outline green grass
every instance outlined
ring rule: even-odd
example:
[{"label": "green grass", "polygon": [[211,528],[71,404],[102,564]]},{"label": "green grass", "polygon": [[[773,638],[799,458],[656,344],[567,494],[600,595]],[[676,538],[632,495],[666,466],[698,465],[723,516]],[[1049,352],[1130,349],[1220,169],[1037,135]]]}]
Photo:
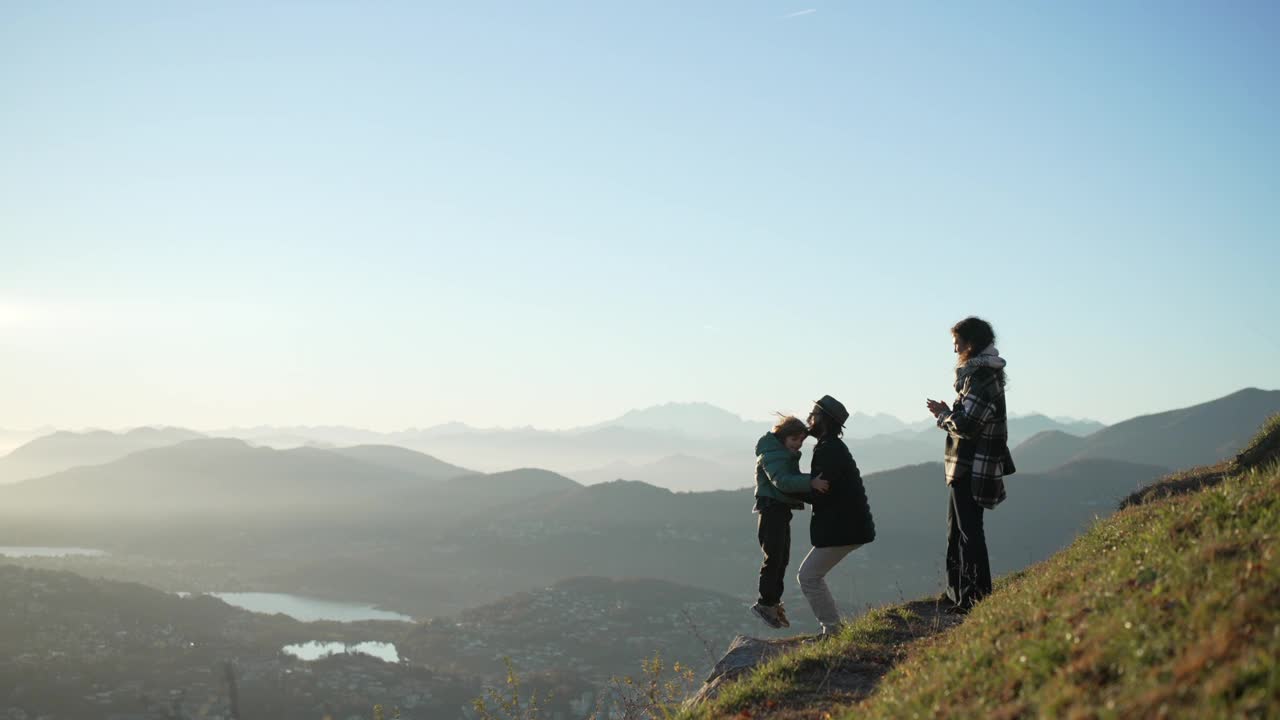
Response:
[{"label": "green grass", "polygon": [[[977,718],[1280,717],[1280,468],[1273,456],[1259,468],[1236,463],[1225,481],[1199,491],[1128,508],[1096,524],[1067,549],[1004,583],[956,629],[914,644],[868,698],[842,707],[789,708],[787,717],[882,718]],[[849,655],[885,650],[875,633],[892,610],[883,609],[864,617],[837,643],[810,646],[766,664],[729,687],[715,702],[689,717],[764,717],[766,708],[805,692],[796,685],[806,667],[831,666]],[[1280,422],[1273,418],[1251,446],[1274,446]]]}]

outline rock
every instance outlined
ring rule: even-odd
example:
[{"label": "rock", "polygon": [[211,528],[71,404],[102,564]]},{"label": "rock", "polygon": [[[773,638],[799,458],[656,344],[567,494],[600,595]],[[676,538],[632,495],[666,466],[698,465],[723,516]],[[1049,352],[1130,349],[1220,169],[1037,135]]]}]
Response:
[{"label": "rock", "polygon": [[734,638],[725,654],[717,663],[706,679],[701,689],[684,703],[684,708],[688,709],[702,704],[716,697],[725,685],[753,669],[763,662],[783,653],[798,644],[798,640],[767,641],[752,637],[739,635]]}]

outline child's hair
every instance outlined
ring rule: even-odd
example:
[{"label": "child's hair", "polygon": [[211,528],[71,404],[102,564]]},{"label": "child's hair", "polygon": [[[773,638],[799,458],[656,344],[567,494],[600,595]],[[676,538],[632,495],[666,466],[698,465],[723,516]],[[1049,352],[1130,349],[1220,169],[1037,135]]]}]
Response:
[{"label": "child's hair", "polygon": [[784,439],[796,435],[808,435],[808,430],[806,424],[795,416],[778,414],[779,420],[772,429],[772,433],[780,439]]}]

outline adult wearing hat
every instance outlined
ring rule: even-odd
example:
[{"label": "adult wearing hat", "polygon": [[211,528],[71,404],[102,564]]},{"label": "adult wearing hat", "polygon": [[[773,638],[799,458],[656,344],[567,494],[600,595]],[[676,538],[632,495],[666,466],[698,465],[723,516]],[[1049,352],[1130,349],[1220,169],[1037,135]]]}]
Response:
[{"label": "adult wearing hat", "polygon": [[810,537],[813,548],[803,561],[798,572],[798,582],[815,615],[821,624],[823,635],[828,636],[838,631],[841,625],[838,608],[825,579],[826,575],[853,550],[874,540],[875,529],[864,486],[857,465],[842,438],[844,425],[850,415],[843,404],[827,394],[817,401],[808,418],[809,433],[818,440],[812,455],[811,474],[816,477],[820,475],[830,483],[829,492],[809,498],[813,508],[810,525]]}]

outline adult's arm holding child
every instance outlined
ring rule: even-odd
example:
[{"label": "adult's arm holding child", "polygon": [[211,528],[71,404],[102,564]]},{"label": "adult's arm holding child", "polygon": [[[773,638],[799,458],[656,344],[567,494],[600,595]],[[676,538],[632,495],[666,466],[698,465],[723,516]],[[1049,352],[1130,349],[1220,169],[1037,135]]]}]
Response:
[{"label": "adult's arm holding child", "polygon": [[812,491],[825,492],[829,486],[826,480],[820,477],[816,478],[807,473],[801,473],[793,472],[790,468],[792,458],[790,453],[784,449],[766,451],[758,456],[758,461],[770,483],[782,492],[795,495],[803,495]]}]

